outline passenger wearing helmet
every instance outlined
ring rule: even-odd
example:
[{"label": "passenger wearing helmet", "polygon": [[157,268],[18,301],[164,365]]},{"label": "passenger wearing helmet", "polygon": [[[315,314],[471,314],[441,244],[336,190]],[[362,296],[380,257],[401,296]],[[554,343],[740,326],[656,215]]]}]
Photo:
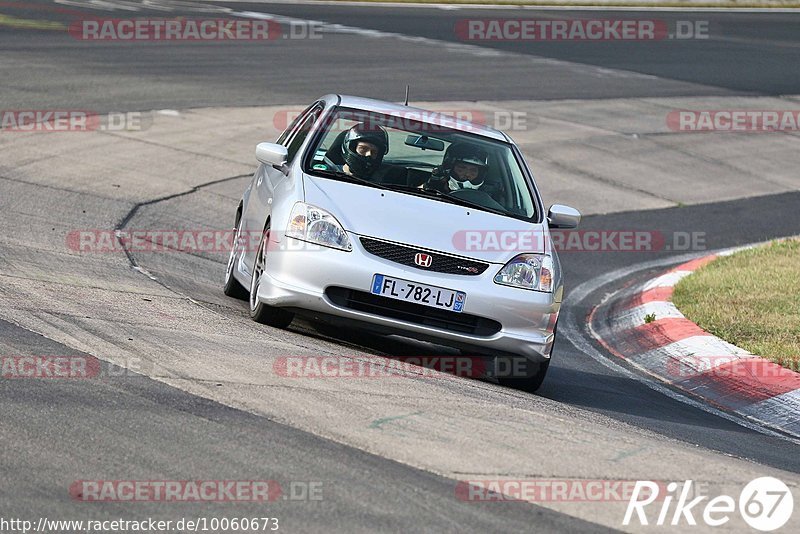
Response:
[{"label": "passenger wearing helmet", "polygon": [[360,122],[349,129],[342,140],[341,153],[342,165],[337,165],[326,157],[322,166],[341,171],[361,179],[369,179],[381,165],[384,156],[388,150],[388,136],[385,130],[379,125],[368,125]]},{"label": "passenger wearing helmet", "polygon": [[345,136],[342,145],[342,154],[344,161],[343,171],[362,178],[368,178],[380,167],[382,160],[388,149],[388,135],[380,125],[368,126],[362,123],[351,127]]},{"label": "passenger wearing helmet", "polygon": [[485,176],[488,168],[488,154],[481,148],[463,142],[450,145],[445,153],[441,166],[434,169],[430,180],[427,185],[428,188],[435,189],[445,193],[463,189],[481,189],[484,185]]}]

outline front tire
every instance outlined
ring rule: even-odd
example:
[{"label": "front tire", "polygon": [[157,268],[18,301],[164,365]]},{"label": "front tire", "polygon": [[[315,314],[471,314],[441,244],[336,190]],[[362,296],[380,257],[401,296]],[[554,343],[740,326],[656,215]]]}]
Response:
[{"label": "front tire", "polygon": [[257,322],[278,328],[285,328],[291,323],[294,317],[293,313],[283,309],[266,305],[258,300],[257,295],[260,282],[266,271],[266,257],[268,246],[270,230],[269,224],[267,224],[261,239],[254,263],[251,281],[249,300],[250,317]]},{"label": "front tire", "polygon": [[557,321],[553,331],[553,344],[550,349],[550,357],[546,360],[537,364],[526,360],[526,371],[525,376],[519,377],[498,377],[498,382],[504,386],[532,393],[538,390],[541,386],[546,376],[552,358],[555,341],[557,334]]},{"label": "front tire", "polygon": [[532,393],[538,390],[542,384],[546,376],[550,363],[550,359],[539,363],[527,362],[527,366],[534,366],[526,376],[522,377],[498,377],[498,381],[502,386]]},{"label": "front tire", "polygon": [[234,238],[226,269],[225,282],[223,289],[224,295],[242,300],[247,300],[249,293],[234,276],[234,271],[242,248],[240,243],[241,237],[241,210],[237,214],[234,230]]}]

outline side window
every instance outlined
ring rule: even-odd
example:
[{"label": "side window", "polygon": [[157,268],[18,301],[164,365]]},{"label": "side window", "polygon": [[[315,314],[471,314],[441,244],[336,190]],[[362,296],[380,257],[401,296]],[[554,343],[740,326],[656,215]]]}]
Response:
[{"label": "side window", "polygon": [[319,106],[316,107],[304,117],[302,122],[290,139],[287,146],[288,156],[287,162],[291,163],[308,135],[321,112],[323,108]]},{"label": "side window", "polygon": [[290,135],[305,118],[309,111],[317,104],[312,104],[312,105],[303,110],[300,114],[298,114],[285,130],[281,134],[275,143],[286,146],[286,140]]}]

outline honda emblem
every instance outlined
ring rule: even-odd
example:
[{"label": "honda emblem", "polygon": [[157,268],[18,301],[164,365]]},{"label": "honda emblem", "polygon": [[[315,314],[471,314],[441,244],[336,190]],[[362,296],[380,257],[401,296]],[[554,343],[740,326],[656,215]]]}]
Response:
[{"label": "honda emblem", "polygon": [[421,253],[416,253],[414,260],[415,264],[421,267],[430,267],[432,263],[432,258],[429,254]]}]

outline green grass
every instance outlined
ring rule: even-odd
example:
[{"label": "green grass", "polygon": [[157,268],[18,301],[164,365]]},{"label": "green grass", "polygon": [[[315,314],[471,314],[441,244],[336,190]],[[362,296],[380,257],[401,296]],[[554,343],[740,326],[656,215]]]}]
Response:
[{"label": "green grass", "polygon": [[9,27],[17,29],[51,30],[58,30],[60,31],[68,29],[66,25],[60,22],[54,21],[41,20],[20,18],[0,13],[0,27]]},{"label": "green grass", "polygon": [[800,239],[774,241],[765,246],[743,251],[727,257],[721,257],[681,280],[675,288],[672,300],[684,315],[705,330],[756,355],[764,357],[793,370],[800,371]]}]

